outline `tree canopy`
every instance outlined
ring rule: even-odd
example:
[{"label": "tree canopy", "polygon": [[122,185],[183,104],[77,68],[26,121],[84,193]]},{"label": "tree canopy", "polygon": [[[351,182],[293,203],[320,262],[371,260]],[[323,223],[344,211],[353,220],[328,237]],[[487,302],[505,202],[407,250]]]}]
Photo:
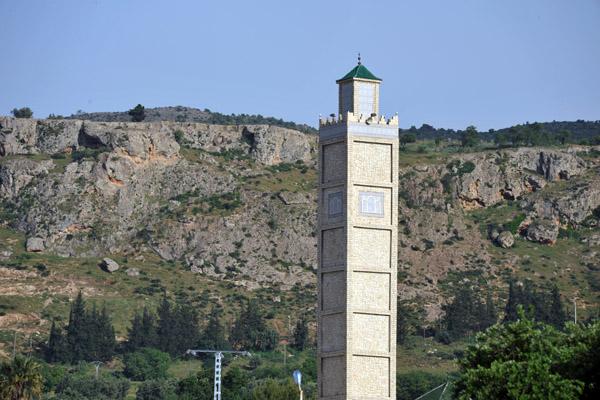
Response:
[{"label": "tree canopy", "polygon": [[403,150],[405,148],[407,144],[411,143],[415,143],[417,141],[417,137],[416,134],[412,133],[406,133],[399,137],[400,146]]},{"label": "tree canopy", "polygon": [[66,335],[59,329],[53,321],[48,346],[45,352],[46,360],[52,362],[71,362],[99,360],[107,361],[114,355],[116,343],[114,330],[105,307],[99,310],[94,305],[88,310],[81,291],[71,305],[68,324],[65,328]]},{"label": "tree canopy", "polygon": [[455,398],[462,399],[596,399],[600,394],[600,324],[581,326],[570,324],[565,332],[561,332],[549,325],[537,322],[523,311],[523,307],[518,306],[518,320],[504,325],[498,324],[492,327],[485,333],[477,335],[477,343],[466,350],[464,358],[458,361],[459,369],[462,375],[455,383]]},{"label": "tree canopy", "polygon": [[32,118],[33,116],[33,111],[28,107],[24,107],[20,109],[14,108],[11,112],[11,114],[16,118]]},{"label": "tree canopy", "polygon": [[140,104],[139,104],[134,108],[130,110],[129,110],[128,114],[132,117],[132,121],[136,122],[140,122],[144,120],[146,118],[145,107]]},{"label": "tree canopy", "polygon": [[10,362],[3,363],[0,367],[0,395],[3,400],[19,400],[26,399],[41,398],[43,384],[43,380],[39,364],[30,358],[17,357]]},{"label": "tree canopy", "polygon": [[478,142],[481,134],[477,130],[475,126],[472,125],[467,127],[465,131],[462,131],[460,137],[461,145],[464,147],[474,147]]}]

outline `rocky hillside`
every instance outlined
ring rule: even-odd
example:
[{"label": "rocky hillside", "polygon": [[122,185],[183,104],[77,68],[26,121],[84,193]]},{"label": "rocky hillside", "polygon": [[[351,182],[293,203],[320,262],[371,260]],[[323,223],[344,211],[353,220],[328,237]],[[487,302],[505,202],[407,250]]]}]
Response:
[{"label": "rocky hillside", "polygon": [[[215,125],[181,122],[100,122],[76,120],[22,120],[0,116],[0,197],[2,201],[0,247],[0,295],[10,296],[12,304],[24,304],[18,299],[33,298],[46,308],[57,295],[71,296],[84,286],[91,295],[108,294],[118,296],[122,282],[146,286],[145,268],[157,278],[172,276],[172,266],[182,266],[179,291],[192,284],[227,285],[209,295],[197,288],[197,301],[206,305],[207,298],[225,304],[232,288],[264,294],[266,303],[287,301],[289,310],[310,312],[315,300],[316,236],[316,137],[284,128],[262,125]],[[430,321],[436,320],[458,286],[466,284],[493,293],[501,305],[509,279],[557,283],[565,297],[579,296],[581,304],[592,312],[597,305],[600,286],[600,233],[596,227],[600,212],[600,149],[587,147],[560,149],[527,148],[473,153],[402,153],[400,173],[399,295],[422,309]],[[128,301],[143,301],[165,282],[137,289]],[[101,271],[111,268],[105,257],[135,269],[126,275]],[[11,310],[30,316],[33,322],[43,317],[15,306]],[[61,273],[60,263],[70,266]]]}]

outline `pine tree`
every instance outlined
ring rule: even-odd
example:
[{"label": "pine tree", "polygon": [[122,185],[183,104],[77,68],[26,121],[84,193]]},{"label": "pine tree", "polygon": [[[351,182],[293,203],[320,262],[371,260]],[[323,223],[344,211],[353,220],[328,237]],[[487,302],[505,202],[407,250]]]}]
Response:
[{"label": "pine tree", "polygon": [[140,122],[144,120],[146,117],[145,111],[145,107],[140,104],[139,104],[134,108],[130,110],[129,110],[128,114],[132,117],[132,121],[136,122]]},{"label": "pine tree", "polygon": [[131,322],[131,326],[128,330],[128,341],[126,347],[129,352],[133,352],[143,347],[156,348],[158,343],[157,331],[154,314],[145,307],[142,314],[136,312]]},{"label": "pine tree", "polygon": [[297,321],[296,326],[294,330],[294,346],[300,350],[304,350],[308,345],[308,328],[306,319],[304,317]]},{"label": "pine tree", "polygon": [[489,292],[486,296],[485,311],[485,320],[484,325],[482,330],[484,330],[493,325],[497,322],[497,317],[496,312],[494,306],[492,297],[490,293]]},{"label": "pine tree", "polygon": [[143,337],[141,341],[141,347],[150,347],[155,348],[158,344],[158,338],[156,322],[156,318],[154,314],[149,310],[145,307],[142,317],[141,330]]},{"label": "pine tree", "polygon": [[257,300],[247,300],[246,306],[242,302],[240,314],[236,320],[230,333],[229,340],[236,348],[244,348],[248,347],[252,348],[261,347],[265,347],[265,342],[267,348],[272,347],[274,342],[278,341],[278,336],[276,332],[267,329]]},{"label": "pine tree", "polygon": [[553,326],[558,329],[563,329],[564,325],[568,318],[561,297],[558,287],[554,285],[551,292],[550,318],[549,324]]},{"label": "pine tree", "polygon": [[128,340],[126,346],[127,352],[133,352],[142,347],[143,336],[142,331],[142,315],[136,311],[132,320],[131,321],[131,327],[127,328],[128,336]]},{"label": "pine tree", "polygon": [[108,360],[113,357],[116,345],[114,328],[112,325],[105,305],[104,305],[101,312],[96,313],[93,326],[97,330],[94,334],[95,338],[96,347],[95,349],[96,353],[95,355],[97,360]]},{"label": "pine tree", "polygon": [[185,304],[179,304],[173,312],[175,323],[174,342],[175,342],[173,347],[176,353],[183,353],[188,348],[198,342],[199,334],[198,313],[193,306]]},{"label": "pine tree", "polygon": [[222,349],[226,347],[225,340],[225,329],[220,321],[220,315],[219,310],[214,306],[209,314],[208,323],[203,332],[201,336],[200,341],[204,347],[213,348],[217,348]]},{"label": "pine tree", "polygon": [[516,321],[518,318],[517,306],[520,304],[523,304],[523,293],[521,287],[517,285],[513,282],[509,282],[509,294],[507,302],[505,309],[504,322],[509,322]]},{"label": "pine tree", "polygon": [[65,335],[63,334],[62,329],[56,326],[56,322],[57,321],[53,320],[50,333],[49,339],[48,346],[45,353],[45,357],[48,362],[55,363],[57,362],[62,363],[67,363],[71,360],[71,355],[68,348],[67,348]]},{"label": "pine tree", "polygon": [[158,340],[157,344],[159,349],[172,355],[177,355],[176,344],[174,341],[176,330],[176,322],[174,316],[174,312],[170,303],[165,293],[157,310],[158,317],[157,330]]},{"label": "pine tree", "polygon": [[400,344],[404,343],[407,338],[409,334],[409,316],[410,312],[409,307],[403,304],[398,299],[397,304],[397,323],[396,330],[397,328],[396,339],[397,343]]},{"label": "pine tree", "polygon": [[88,354],[87,353],[90,335],[89,322],[84,300],[81,292],[80,291],[77,297],[72,304],[69,316],[69,322],[67,328],[66,340],[72,357],[71,362],[75,363],[81,360],[85,360]]},{"label": "pine tree", "polygon": [[451,303],[443,307],[446,314],[444,318],[444,324],[449,332],[451,332],[454,337],[464,336],[470,329],[473,329],[474,321],[475,320],[474,315],[475,305],[472,296],[472,292],[468,289],[464,288],[459,291]]}]

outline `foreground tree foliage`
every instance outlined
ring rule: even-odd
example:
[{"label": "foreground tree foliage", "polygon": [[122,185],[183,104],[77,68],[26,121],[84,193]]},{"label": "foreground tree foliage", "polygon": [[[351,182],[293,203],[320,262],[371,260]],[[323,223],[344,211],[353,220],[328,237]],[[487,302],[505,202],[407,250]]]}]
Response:
[{"label": "foreground tree foliage", "polygon": [[44,382],[40,370],[40,365],[30,358],[16,357],[13,361],[3,363],[0,367],[0,395],[3,400],[12,400],[33,399],[41,397]]},{"label": "foreground tree foliage", "polygon": [[398,374],[396,378],[396,400],[413,400],[434,388],[447,381],[445,376],[421,371],[414,371],[408,373]]},{"label": "foreground tree foliage", "polygon": [[66,375],[58,384],[55,391],[55,396],[48,398],[52,400],[118,400],[125,399],[130,386],[129,380],[117,378],[112,376],[102,376],[97,380],[92,376],[79,377],[70,375]]},{"label": "foreground tree foliage", "polygon": [[600,323],[584,326],[568,325],[564,333],[546,324],[537,322],[532,318],[528,318],[519,306],[517,321],[504,325],[496,325],[488,329],[487,333],[478,335],[477,344],[468,348],[463,359],[458,362],[462,376],[455,384],[455,399],[599,399],[600,397]]},{"label": "foreground tree foliage", "polygon": [[136,394],[136,400],[175,400],[180,398],[176,395],[177,381],[174,379],[155,379],[151,380],[148,380],[141,383]]},{"label": "foreground tree foliage", "polygon": [[255,389],[252,394],[252,400],[295,400],[299,399],[299,392],[297,387],[293,381],[289,379],[282,383],[281,383],[269,377],[263,384]]}]

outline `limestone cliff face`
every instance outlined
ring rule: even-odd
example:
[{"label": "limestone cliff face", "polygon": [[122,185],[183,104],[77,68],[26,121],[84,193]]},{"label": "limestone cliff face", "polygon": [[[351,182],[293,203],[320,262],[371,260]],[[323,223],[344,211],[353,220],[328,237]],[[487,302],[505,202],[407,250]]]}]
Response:
[{"label": "limestone cliff face", "polygon": [[462,163],[473,162],[475,168],[472,172],[461,174],[458,189],[458,197],[464,209],[470,209],[491,206],[502,200],[513,200],[527,193],[538,191],[544,188],[547,181],[568,180],[574,176],[580,175],[586,168],[585,162],[575,154],[536,148],[524,148],[511,151],[503,151],[487,154],[483,157],[479,154],[468,155],[461,158]]},{"label": "limestone cliff face", "polygon": [[260,125],[212,125],[197,123],[157,122],[140,123],[128,122],[98,122],[71,120],[16,119],[8,117],[0,117],[0,155],[70,152],[83,148],[95,148],[106,146],[113,148],[121,147],[132,156],[150,157],[154,155],[168,157],[178,152],[178,146],[174,139],[174,132],[180,131],[187,146],[208,151],[219,151],[231,149],[251,150],[257,161],[265,165],[270,165],[280,162],[310,161],[311,146],[309,137],[301,132],[279,127]]},{"label": "limestone cliff face", "polygon": [[[284,281],[290,284],[311,279],[312,273],[299,271],[290,278],[290,272],[271,265],[265,267],[263,260],[273,256],[267,232],[278,233],[289,239],[276,246],[275,256],[291,264],[312,268],[310,251],[313,241],[311,223],[299,224],[279,198],[239,190],[240,179],[265,174],[265,167],[283,162],[292,163],[303,162],[310,168],[314,138],[283,128],[264,126],[217,126],[193,123],[153,122],[149,123],[36,120],[19,120],[2,116],[0,123],[0,195],[3,203],[8,206],[11,226],[43,239],[45,251],[63,256],[101,256],[112,253],[134,253],[142,246],[147,246],[166,260],[181,260],[199,272],[219,277],[234,269],[241,275],[253,275],[253,281],[239,280],[239,284],[254,287],[262,282]],[[228,215],[196,215],[194,201],[213,196],[226,196],[235,192],[243,205]],[[229,255],[235,251],[254,250],[258,243],[261,251],[242,263]],[[305,199],[294,204],[295,210],[309,208],[315,194],[295,194]],[[244,159],[248,166],[226,161],[230,155]],[[193,151],[193,156],[183,155],[178,141]],[[250,235],[256,239],[240,248],[232,243],[242,243]],[[277,228],[266,225],[270,220],[277,221]],[[252,215],[265,214],[258,222]]]},{"label": "limestone cliff face", "polygon": [[[179,261],[196,273],[228,280],[250,289],[277,284],[284,291],[296,284],[315,283],[316,258],[316,206],[315,137],[282,128],[267,126],[222,126],[197,123],[157,122],[97,122],[70,120],[20,120],[0,116],[0,222],[43,240],[44,252],[65,256],[104,257],[119,253],[138,257],[144,250],[153,251],[166,261]],[[460,273],[476,269],[483,271],[480,278],[487,285],[501,285],[497,268],[512,268],[514,262],[497,260],[489,248],[495,245],[471,216],[474,212],[515,200],[513,208],[525,218],[519,227],[522,238],[551,245],[557,241],[558,228],[579,227],[600,204],[600,164],[577,156],[583,149],[562,151],[535,148],[456,155],[438,162],[401,167],[399,173],[399,270],[406,275],[398,290],[403,299],[423,299],[430,321],[439,317],[444,299],[439,284]]]}]

